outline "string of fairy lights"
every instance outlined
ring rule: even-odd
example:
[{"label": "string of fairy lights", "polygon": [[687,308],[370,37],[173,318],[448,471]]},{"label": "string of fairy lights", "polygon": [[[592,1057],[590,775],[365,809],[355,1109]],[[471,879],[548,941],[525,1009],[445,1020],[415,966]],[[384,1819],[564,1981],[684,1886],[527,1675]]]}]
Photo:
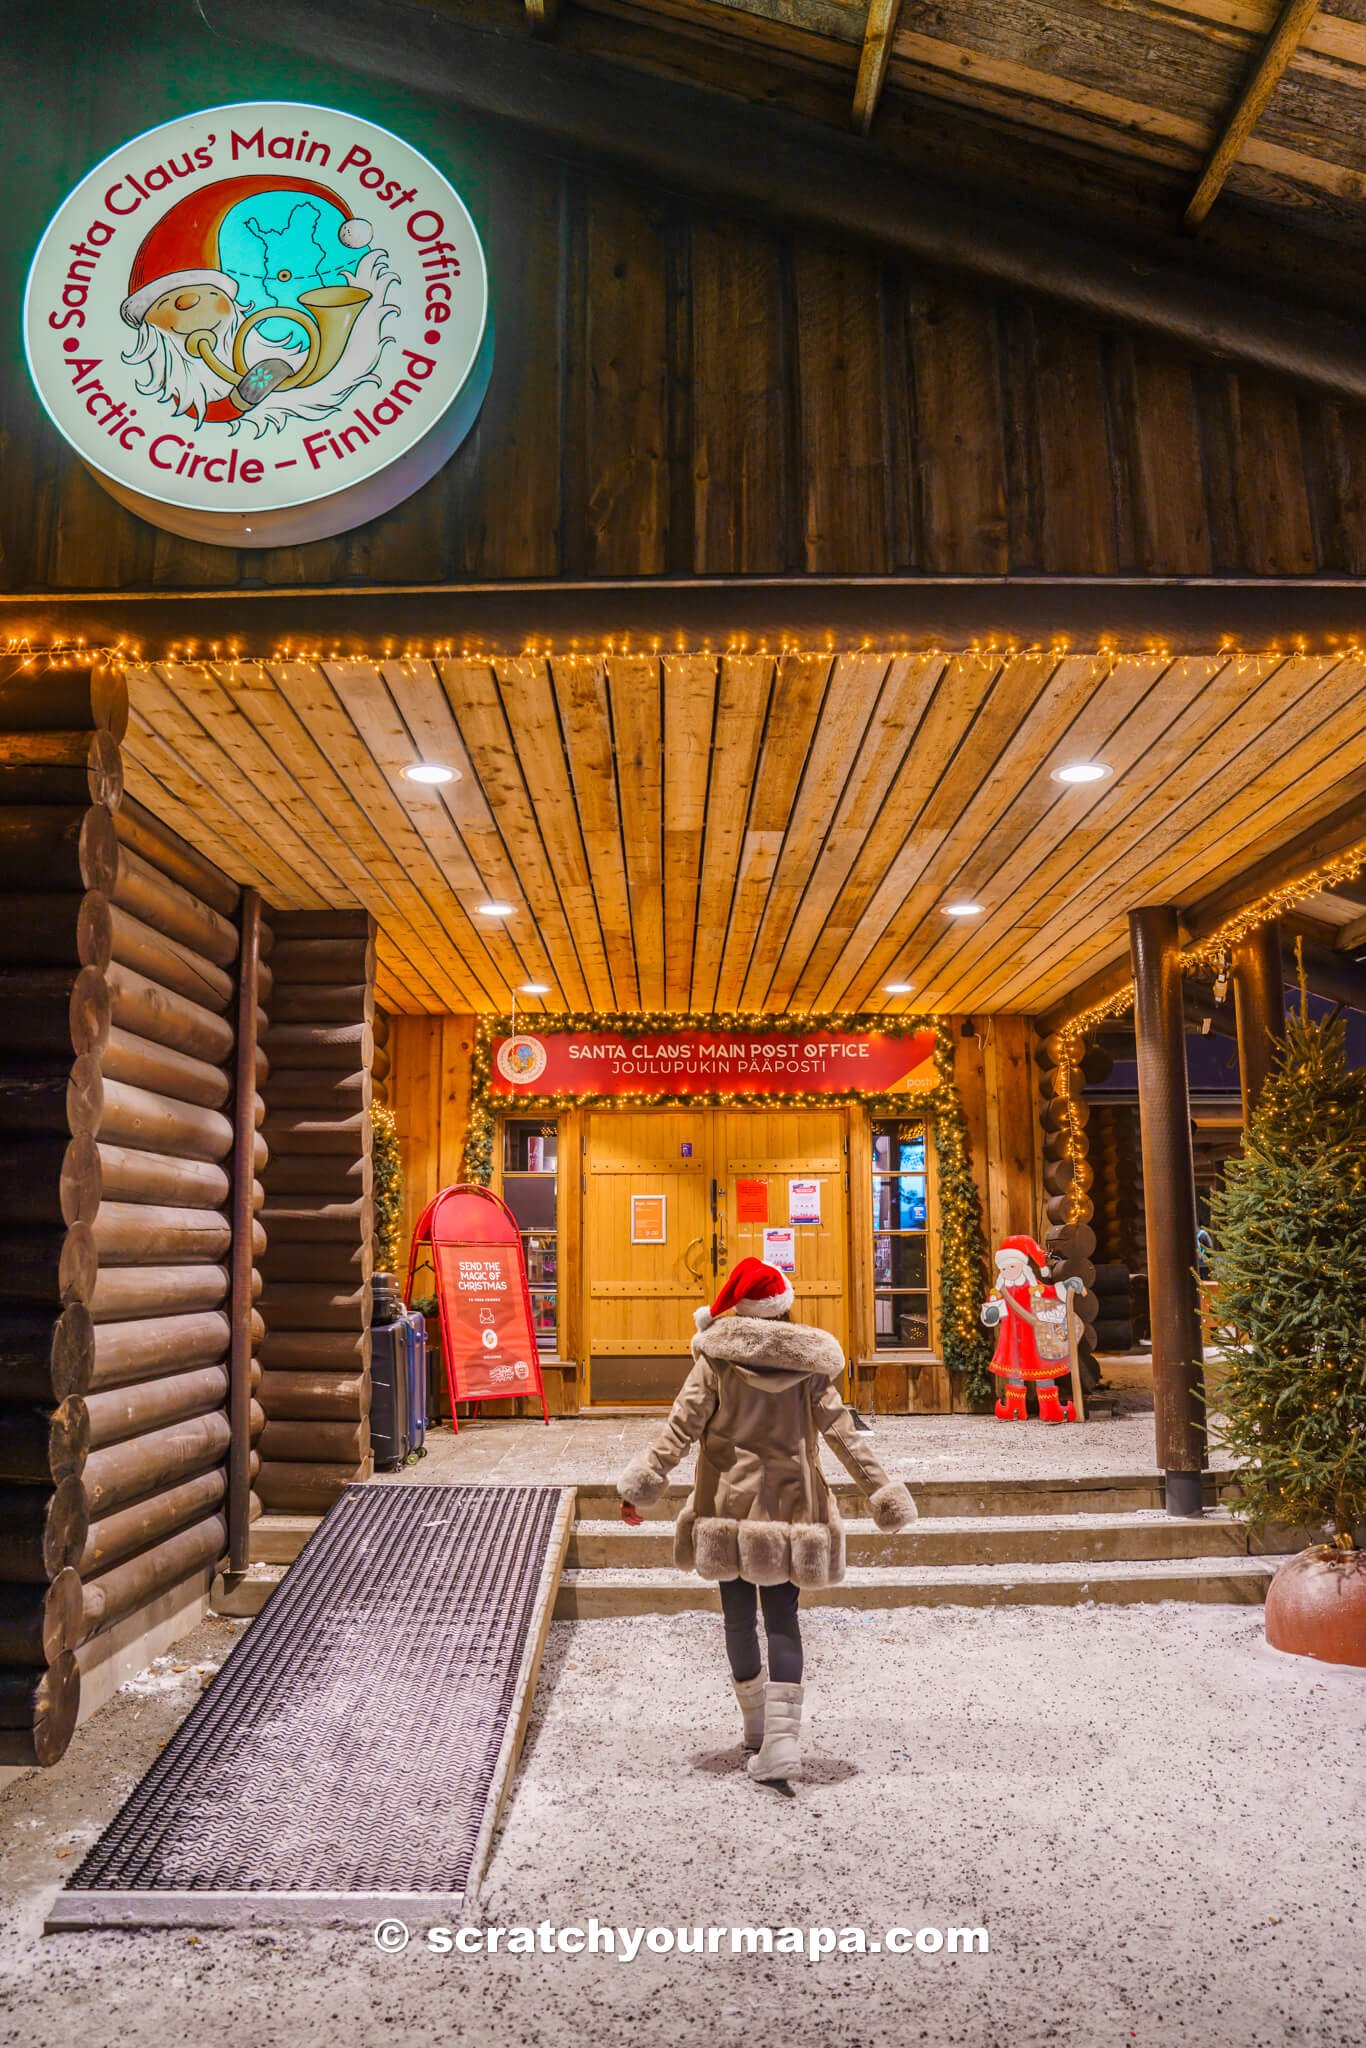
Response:
[{"label": "string of fairy lights", "polygon": [[[1002,635],[952,644],[853,638],[845,634],[753,635],[737,632],[696,636],[683,631],[560,639],[531,635],[514,642],[472,636],[420,639],[397,635],[365,648],[347,644],[332,636],[294,636],[274,641],[268,651],[248,651],[240,638],[173,639],[153,653],[132,639],[100,644],[80,638],[41,644],[18,634],[0,642],[0,657],[18,657],[22,668],[67,668],[98,660],[135,668],[147,664],[253,666],[306,663],[322,665],[536,660],[554,664],[595,663],[616,658],[661,659],[684,657],[798,659],[866,655],[888,660],[1063,658],[1092,656],[1100,661],[1144,660],[1168,663],[1180,657],[1162,638],[1116,640],[1104,635],[1082,647],[1061,634],[1037,641]],[[1211,651],[1222,661],[1253,665],[1309,656],[1337,662],[1366,659],[1366,644],[1357,639],[1329,640],[1317,648],[1302,636],[1248,649],[1226,634]]]},{"label": "string of fairy lights", "polygon": [[[253,667],[287,664],[358,665],[529,660],[571,667],[629,658],[665,660],[671,656],[787,660],[865,654],[889,661],[1051,658],[1090,653],[1100,660],[1146,659],[1169,663],[1176,656],[1161,637],[1138,643],[1100,635],[1093,648],[1080,649],[1061,634],[1040,642],[995,636],[958,646],[895,644],[839,636],[729,635],[691,639],[685,633],[640,635],[623,632],[588,643],[529,635],[515,648],[474,637],[422,639],[396,636],[362,651],[331,638],[294,636],[275,643],[269,654],[247,654],[240,639],[175,640],[151,657],[132,639],[100,644],[80,637],[43,643],[19,635],[0,642],[0,657],[36,673],[110,663],[128,670],[152,661],[169,665]],[[1134,1002],[1131,982],[1068,1019],[1059,1029],[1058,1098],[1063,1105],[1064,1151],[1073,1169],[1066,1203],[1068,1223],[1080,1223],[1087,1194],[1080,1170],[1088,1156],[1082,1112],[1080,1062],[1088,1037],[1101,1025],[1128,1014]],[[1320,863],[1308,874],[1274,889],[1233,913],[1214,931],[1182,950],[1182,969],[1223,965],[1236,943],[1320,890],[1357,878],[1366,868],[1365,842]],[[1215,651],[1222,660],[1253,667],[1301,656],[1344,662],[1366,659],[1366,645],[1357,639],[1329,640],[1318,648],[1299,635],[1255,649],[1241,646],[1234,635],[1223,635]],[[466,1164],[472,1178],[492,1171],[492,1121],[485,1105],[486,1128],[477,1129],[473,1111]],[[663,1012],[634,1015],[631,1029],[686,1029],[684,1016]],[[934,1021],[878,1016],[862,1026],[884,1030],[928,1028]],[[708,1021],[742,1029],[773,1029],[773,1020],[730,1017]],[[950,1222],[945,1210],[945,1275],[969,1252],[948,1246]],[[591,1016],[559,1028],[611,1028],[611,1021]],[[941,1075],[935,1093],[957,1101],[950,1074]],[[720,1095],[686,1098],[713,1107],[731,1099]],[[977,1344],[975,1325],[970,1341],[965,1327],[960,1333],[966,1354]],[[858,1028],[857,1023],[818,1019],[826,1028]],[[818,1100],[879,1101],[855,1094]],[[655,1104],[674,1097],[615,1098]],[[501,1025],[490,1019],[481,1043],[485,1043]],[[950,1133],[952,1114],[936,1126]],[[945,1306],[945,1329],[954,1320]],[[802,1096],[784,1097],[800,1107]]]},{"label": "string of fairy lights", "polygon": [[[1366,844],[1365,840],[1321,862],[1305,874],[1262,894],[1228,916],[1208,934],[1182,948],[1179,958],[1183,974],[1204,966],[1224,970],[1234,947],[1254,932],[1275,921],[1320,892],[1355,880],[1366,872]],[[1129,1014],[1135,1004],[1135,984],[1130,980],[1108,997],[1075,1014],[1059,1027],[1058,1098],[1063,1104],[1065,1152],[1073,1170],[1067,1198],[1068,1223],[1082,1222],[1086,1192],[1078,1171],[1087,1158],[1087,1141],[1081,1117],[1080,1063],[1088,1039],[1099,1027]]]}]

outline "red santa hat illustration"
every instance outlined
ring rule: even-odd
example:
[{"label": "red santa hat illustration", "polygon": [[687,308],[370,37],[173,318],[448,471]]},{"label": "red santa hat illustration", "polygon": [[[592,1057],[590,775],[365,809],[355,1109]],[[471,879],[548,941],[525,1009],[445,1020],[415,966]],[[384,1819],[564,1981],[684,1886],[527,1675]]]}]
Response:
[{"label": "red santa hat illustration", "polygon": [[210,285],[235,301],[238,283],[220,268],[219,234],[225,217],[242,201],[287,191],[290,196],[317,197],[346,216],[337,237],[346,248],[365,249],[373,239],[372,225],[354,216],[339,195],[316,182],[294,177],[257,174],[226,179],[182,196],[157,221],[138,248],[130,273],[128,293],[121,306],[121,317],[131,328],[138,329],[151,305],[166,292],[190,286]]},{"label": "red santa hat illustration", "polygon": [[722,1315],[732,1310],[738,1314],[769,1318],[781,1316],[791,1309],[795,1297],[788,1276],[775,1267],[751,1256],[746,1256],[735,1265],[710,1308],[703,1306],[694,1311],[694,1320],[699,1331],[704,1331]]},{"label": "red santa hat illustration", "polygon": [[998,1269],[1012,1262],[1013,1258],[1021,1256],[1031,1262],[1041,1277],[1046,1273],[1049,1263],[1048,1255],[1032,1236],[1017,1235],[1006,1238],[995,1253],[995,1262]]}]

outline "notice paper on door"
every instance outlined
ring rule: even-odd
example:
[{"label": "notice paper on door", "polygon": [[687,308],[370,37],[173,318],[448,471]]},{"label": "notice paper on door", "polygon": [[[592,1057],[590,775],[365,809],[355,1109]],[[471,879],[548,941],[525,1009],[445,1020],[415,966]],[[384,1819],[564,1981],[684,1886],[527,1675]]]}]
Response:
[{"label": "notice paper on door", "polygon": [[631,1243],[636,1244],[662,1245],[666,1243],[666,1197],[662,1194],[641,1194],[631,1196]]},{"label": "notice paper on door", "polygon": [[784,1273],[795,1273],[795,1233],[791,1227],[768,1227],[763,1232],[763,1261]]},{"label": "notice paper on door", "polygon": [[758,1179],[738,1179],[736,1183],[736,1215],[738,1224],[767,1223],[769,1214],[767,1181]]},{"label": "notice paper on door", "polygon": [[793,1225],[819,1225],[821,1221],[821,1194],[822,1182],[818,1179],[791,1179],[789,1183],[789,1222]]}]

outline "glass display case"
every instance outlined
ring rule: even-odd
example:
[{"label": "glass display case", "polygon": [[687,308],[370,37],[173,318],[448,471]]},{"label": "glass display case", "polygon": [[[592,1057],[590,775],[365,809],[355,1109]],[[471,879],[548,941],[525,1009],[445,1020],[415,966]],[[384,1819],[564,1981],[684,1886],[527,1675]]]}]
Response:
[{"label": "glass display case", "polygon": [[502,1151],[502,1194],[518,1225],[523,1244],[538,1350],[551,1355],[557,1351],[558,1249],[557,1218],[558,1168],[558,1125],[534,1120],[508,1119],[503,1124]]},{"label": "glass display case", "polygon": [[926,1128],[919,1119],[875,1120],[872,1125],[872,1168],[875,1332],[877,1350],[927,1349],[930,1341],[929,1297],[928,1182]]}]

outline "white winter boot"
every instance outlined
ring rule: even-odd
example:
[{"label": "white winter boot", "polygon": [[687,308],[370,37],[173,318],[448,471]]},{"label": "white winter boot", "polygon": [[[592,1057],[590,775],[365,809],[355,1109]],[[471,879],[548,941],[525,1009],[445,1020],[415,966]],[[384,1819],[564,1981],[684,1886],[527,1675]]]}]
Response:
[{"label": "white winter boot", "polygon": [[750,1759],[747,1768],[751,1776],[765,1782],[787,1781],[803,1775],[799,1739],[802,1713],[803,1687],[801,1683],[777,1683],[769,1682],[764,1707],[763,1743],[758,1753]]},{"label": "white winter boot", "polygon": [[731,1679],[743,1716],[743,1747],[750,1751],[759,1751],[764,1738],[766,1681],[762,1672],[753,1678],[743,1681]]}]

